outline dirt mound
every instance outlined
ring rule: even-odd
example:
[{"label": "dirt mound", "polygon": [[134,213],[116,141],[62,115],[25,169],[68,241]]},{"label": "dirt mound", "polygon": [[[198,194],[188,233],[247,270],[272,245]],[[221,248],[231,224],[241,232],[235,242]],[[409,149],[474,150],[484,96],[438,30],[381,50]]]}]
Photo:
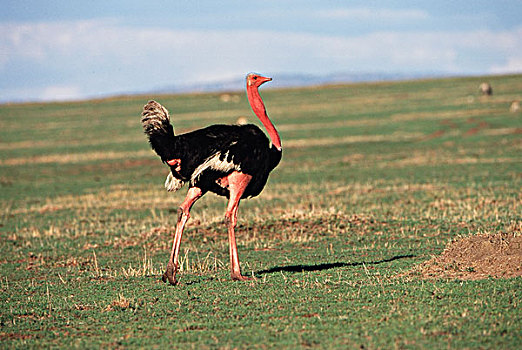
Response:
[{"label": "dirt mound", "polygon": [[424,278],[451,278],[469,280],[485,279],[490,277],[499,278],[506,278],[522,276],[522,235],[514,233],[500,233],[492,235],[486,234],[475,235],[456,240],[450,243],[445,249],[441,255],[433,258],[421,264],[412,270],[412,274],[420,275]]}]

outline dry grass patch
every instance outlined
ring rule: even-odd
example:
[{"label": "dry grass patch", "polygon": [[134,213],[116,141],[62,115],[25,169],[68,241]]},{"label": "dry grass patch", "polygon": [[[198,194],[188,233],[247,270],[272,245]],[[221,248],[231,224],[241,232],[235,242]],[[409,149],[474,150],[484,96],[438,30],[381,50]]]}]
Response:
[{"label": "dry grass patch", "polygon": [[413,133],[406,133],[399,132],[389,135],[355,135],[343,137],[335,137],[313,138],[288,140],[284,142],[284,148],[301,148],[336,145],[336,146],[344,144],[360,143],[375,142],[400,142],[417,139],[425,134],[417,132]]},{"label": "dry grass patch", "polygon": [[409,158],[391,161],[386,161],[376,165],[381,168],[398,168],[414,166],[423,166],[427,165],[431,166],[448,165],[485,164],[518,163],[522,162],[522,159],[516,158],[497,157],[493,158],[477,157],[461,157],[453,158],[436,156],[432,157],[428,154],[417,154],[414,156]]},{"label": "dry grass patch", "polygon": [[38,156],[9,158],[0,161],[0,165],[12,165],[39,164],[59,163],[57,164],[71,164],[105,160],[126,159],[139,158],[151,156],[151,150],[140,150],[142,151],[126,152],[107,151],[103,152],[99,151],[93,152],[74,153],[64,154],[58,154]]},{"label": "dry grass patch", "polygon": [[[169,196],[160,183],[156,186],[143,189],[144,186],[112,186],[106,191],[101,191],[79,195],[69,194],[52,198],[46,198],[45,202],[32,205],[26,208],[22,207],[14,209],[6,208],[12,214],[37,213],[41,214],[49,212],[54,212],[62,210],[69,210],[80,211],[83,213],[93,210],[112,210],[116,209],[141,210],[148,207],[153,208],[171,208],[174,203],[169,200]],[[153,211],[152,216],[157,215]]]},{"label": "dry grass patch", "polygon": [[484,110],[482,107],[481,109],[459,110],[444,111],[430,112],[421,112],[401,113],[393,114],[390,118],[392,122],[405,122],[410,121],[429,120],[450,119],[448,120],[457,119],[468,118],[472,117],[493,116],[501,114],[506,111],[503,109],[492,109]]},{"label": "dry grass patch", "polygon": [[118,298],[112,301],[110,305],[108,305],[105,309],[105,311],[110,311],[125,310],[130,308],[134,308],[134,303],[135,303],[134,299],[125,297],[122,293],[119,293]]}]

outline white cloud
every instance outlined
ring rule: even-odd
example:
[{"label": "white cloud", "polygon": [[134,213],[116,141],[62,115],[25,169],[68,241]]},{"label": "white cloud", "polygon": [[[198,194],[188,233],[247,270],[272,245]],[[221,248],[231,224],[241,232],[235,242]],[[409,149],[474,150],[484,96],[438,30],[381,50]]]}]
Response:
[{"label": "white cloud", "polygon": [[492,66],[490,72],[494,74],[499,74],[518,73],[522,73],[522,57],[509,57],[505,63],[506,64]]},{"label": "white cloud", "polygon": [[81,90],[78,86],[66,85],[52,85],[46,87],[42,90],[38,92],[38,99],[48,101],[78,100],[82,98],[82,94]]},{"label": "white cloud", "polygon": [[70,85],[52,85],[36,87],[28,85],[20,88],[13,88],[9,87],[5,88],[0,88],[0,101],[11,101],[15,102],[32,101],[65,101],[80,100],[89,96],[82,92],[82,87]]},{"label": "white cloud", "polygon": [[[522,26],[511,31],[423,32],[377,32],[356,36],[337,36],[300,33],[244,30],[228,31],[179,30],[157,27],[131,27],[112,19],[101,20],[40,23],[0,24],[0,69],[8,78],[0,82],[1,96],[11,96],[16,91],[28,91],[34,84],[35,75],[41,74],[44,85],[30,90],[38,93],[40,98],[77,98],[84,94],[91,95],[153,89],[181,82],[208,81],[241,75],[249,71],[259,71],[269,73],[299,71],[314,74],[348,71],[370,72],[374,71],[411,72],[441,71],[459,73],[520,71],[522,56]],[[381,16],[422,18],[422,13],[381,13]],[[16,67],[15,75],[7,74],[7,66],[11,72]]]},{"label": "white cloud", "polygon": [[318,15],[324,18],[331,19],[366,21],[371,20],[386,21],[400,21],[423,20],[430,18],[429,14],[425,11],[417,9],[382,9],[362,7],[355,7],[353,8],[342,8],[331,10],[327,10],[319,11]]}]

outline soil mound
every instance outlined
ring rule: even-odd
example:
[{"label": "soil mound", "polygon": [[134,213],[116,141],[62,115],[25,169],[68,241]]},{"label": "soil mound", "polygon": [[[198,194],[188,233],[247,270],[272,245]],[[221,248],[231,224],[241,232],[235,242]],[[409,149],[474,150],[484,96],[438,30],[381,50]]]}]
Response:
[{"label": "soil mound", "polygon": [[412,273],[419,274],[424,278],[444,278],[470,280],[485,279],[490,277],[497,278],[506,278],[522,276],[522,234],[512,233],[483,234],[470,236],[453,241],[447,246],[441,255],[433,258],[421,264],[414,269]]}]

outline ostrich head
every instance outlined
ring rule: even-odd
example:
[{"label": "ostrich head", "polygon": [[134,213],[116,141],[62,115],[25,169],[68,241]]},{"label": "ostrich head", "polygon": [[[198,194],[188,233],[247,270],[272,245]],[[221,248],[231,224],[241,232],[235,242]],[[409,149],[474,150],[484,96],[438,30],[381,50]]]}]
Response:
[{"label": "ostrich head", "polygon": [[256,73],[249,73],[247,76],[247,86],[251,86],[258,87],[264,83],[272,80],[271,78],[265,77],[260,75]]}]

